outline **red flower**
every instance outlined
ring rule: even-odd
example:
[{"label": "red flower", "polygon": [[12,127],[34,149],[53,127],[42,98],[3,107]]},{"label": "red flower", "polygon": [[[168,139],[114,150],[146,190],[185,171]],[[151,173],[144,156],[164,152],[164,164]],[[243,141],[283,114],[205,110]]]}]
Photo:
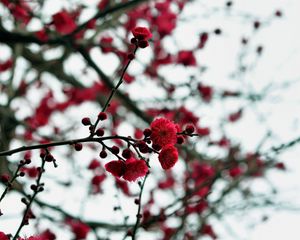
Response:
[{"label": "red flower", "polygon": [[42,29],[40,30],[36,32],[35,31],[35,35],[40,41],[44,42],[48,41],[49,38],[48,37],[47,33],[45,29]]},{"label": "red flower", "polygon": [[38,235],[41,239],[46,240],[55,240],[56,238],[55,234],[48,229],[46,230],[40,234]]},{"label": "red flower", "polygon": [[147,40],[151,38],[152,36],[152,35],[148,28],[144,27],[136,27],[132,30],[132,34],[135,35],[133,36],[139,40]]},{"label": "red flower", "polygon": [[7,183],[10,179],[10,176],[9,175],[4,173],[5,174],[2,174],[0,178],[3,183]]},{"label": "red flower", "polygon": [[124,81],[128,84],[132,83],[135,79],[135,78],[127,73],[125,73],[124,76]]},{"label": "red flower", "polygon": [[222,147],[226,148],[230,146],[230,140],[225,137],[223,137],[218,141],[218,145],[221,147]]},{"label": "red flower", "polygon": [[92,178],[91,182],[93,186],[94,185],[96,187],[99,185],[105,180],[106,176],[104,175],[96,175]]},{"label": "red flower", "polygon": [[122,161],[118,160],[112,161],[106,164],[105,167],[106,170],[111,173],[116,177],[123,177],[125,180],[130,181],[135,181],[137,178],[145,176],[148,171],[148,168],[146,163],[142,160],[138,160],[132,157],[130,157],[125,163]]},{"label": "red flower", "polygon": [[127,182],[117,178],[115,180],[116,182],[116,186],[121,189],[121,190],[126,196],[130,196],[131,195]]},{"label": "red flower", "polygon": [[203,235],[207,235],[209,236],[213,239],[217,239],[217,237],[211,225],[206,224],[204,225],[203,226],[201,230],[201,232]]},{"label": "red flower", "polygon": [[57,13],[52,16],[53,22],[54,25],[57,31],[62,34],[68,34],[72,32],[76,29],[76,24],[74,20],[70,14],[65,10],[63,10]]},{"label": "red flower", "polygon": [[207,102],[209,102],[212,98],[213,94],[213,90],[210,86],[206,86],[201,84],[199,84],[197,88],[198,88],[199,93],[200,93],[203,100]]},{"label": "red flower", "polygon": [[100,41],[100,47],[103,53],[108,53],[113,51],[113,38],[108,36],[105,36],[101,38]]},{"label": "red flower", "polygon": [[279,162],[275,164],[275,167],[278,169],[282,170],[286,170],[286,168],[284,164],[285,163]]},{"label": "red flower", "polygon": [[237,177],[243,174],[243,171],[240,167],[236,166],[238,167],[231,168],[228,173],[229,173],[229,175],[233,178]]},{"label": "red flower", "polygon": [[[11,13],[16,20],[21,22],[23,26],[28,24],[32,17],[32,11],[29,6],[25,1],[18,1],[18,4],[12,3],[9,5],[9,9]],[[12,2],[11,0],[10,2]]]},{"label": "red flower", "polygon": [[104,174],[100,175],[96,175],[92,178],[91,182],[92,186],[93,190],[92,188],[94,194],[101,192],[101,185],[104,180],[105,180],[106,176],[107,175]]},{"label": "red flower", "polygon": [[241,109],[236,112],[229,115],[228,120],[231,122],[235,122],[241,118],[243,110]]},{"label": "red flower", "polygon": [[13,63],[12,59],[9,59],[4,62],[1,62],[0,65],[0,72],[3,72],[8,70],[12,68],[13,64]]},{"label": "red flower", "polygon": [[38,176],[39,172],[37,168],[35,167],[23,167],[22,170],[23,172],[27,173],[27,175],[31,178],[36,178]]},{"label": "red flower", "polygon": [[206,127],[202,128],[197,128],[197,134],[199,134],[201,136],[206,136],[210,134],[210,129]]},{"label": "red flower", "polygon": [[7,236],[4,232],[0,232],[0,240],[9,240],[9,238]]},{"label": "red flower", "polygon": [[150,126],[151,126],[152,133],[150,137],[153,143],[158,145],[163,146],[170,144],[172,145],[176,144],[177,140],[176,132],[177,134],[176,126],[173,122],[167,119],[163,118],[158,118],[152,122]]},{"label": "red flower", "polygon": [[148,171],[148,168],[146,162],[143,160],[138,160],[134,158],[129,158],[131,159],[126,160],[125,164],[126,168],[123,178],[128,181],[135,181],[137,178],[142,177],[146,175]]},{"label": "red flower", "polygon": [[109,1],[110,0],[100,0],[97,6],[99,10],[103,10],[108,7]]},{"label": "red flower", "polygon": [[109,172],[114,176],[116,177],[120,177],[123,176],[123,175],[125,171],[125,163],[122,161],[118,160],[114,160],[114,161],[109,162],[105,165],[105,169]]},{"label": "red flower", "polygon": [[213,176],[214,176],[215,172],[214,168],[211,166],[207,164],[196,161],[197,162],[193,162],[191,168],[192,166],[193,171],[192,172],[192,178],[195,180],[200,182],[204,180]]},{"label": "red flower", "polygon": [[207,41],[209,36],[207,32],[203,32],[200,36],[200,42],[198,47],[201,49],[205,47]]},{"label": "red flower", "polygon": [[172,12],[168,11],[163,11],[165,12],[160,12],[161,14],[157,16],[155,20],[154,21],[155,26],[157,27],[157,31],[161,38],[165,37],[166,35],[170,35],[175,28],[176,26],[176,21],[177,15]]},{"label": "red flower", "polygon": [[163,169],[167,170],[173,167],[178,160],[178,153],[177,148],[176,148],[172,145],[168,145],[164,147],[163,147],[158,157],[161,165]]},{"label": "red flower", "polygon": [[159,182],[158,187],[161,189],[168,189],[174,187],[175,183],[175,180],[173,176],[171,175],[170,175],[166,177],[168,178],[163,181]]},{"label": "red flower", "polygon": [[177,62],[183,64],[185,66],[195,66],[196,64],[196,60],[194,56],[192,51],[181,51],[178,53]]},{"label": "red flower", "polygon": [[80,221],[70,219],[72,220],[67,220],[66,223],[71,227],[73,234],[74,232],[75,238],[77,240],[82,239],[86,239],[87,236],[90,230],[89,226]]},{"label": "red flower", "polygon": [[90,163],[88,167],[89,170],[94,170],[98,168],[99,166],[100,168],[100,163],[97,159],[93,159]]}]

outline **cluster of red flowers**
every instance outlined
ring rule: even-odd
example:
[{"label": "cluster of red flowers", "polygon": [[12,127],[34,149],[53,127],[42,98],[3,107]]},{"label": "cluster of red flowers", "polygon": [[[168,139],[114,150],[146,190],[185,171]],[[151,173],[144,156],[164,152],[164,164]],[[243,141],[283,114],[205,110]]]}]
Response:
[{"label": "cluster of red flowers", "polygon": [[23,25],[27,25],[30,21],[31,20],[33,15],[32,10],[27,2],[28,1],[22,0],[17,1],[5,0],[0,0],[1,3],[8,9],[15,20],[16,21],[20,22]]},{"label": "cluster of red flowers", "polygon": [[141,48],[147,48],[145,47],[149,46],[148,40],[152,37],[152,35],[148,28],[144,27],[136,27],[132,30],[132,34],[134,35],[134,38],[131,39],[131,42]]},{"label": "cluster of red flowers", "polygon": [[148,171],[147,163],[143,160],[139,160],[132,157],[126,160],[127,161],[117,160],[111,161],[105,165],[105,169],[109,172],[116,177],[120,178],[121,177],[126,180],[129,181],[134,181],[137,179],[146,175]]},{"label": "cluster of red flowers", "polygon": [[165,118],[158,118],[151,123],[151,133],[150,137],[154,145],[157,145],[162,148],[158,158],[163,169],[167,170],[168,169],[172,168],[178,160],[178,152],[176,147],[174,147],[177,141],[177,133],[179,129],[178,128],[173,122]]},{"label": "cluster of red flowers", "polygon": [[[178,160],[178,149],[174,146],[177,142],[177,133],[179,129],[176,124],[169,120],[165,118],[158,118],[151,123],[151,129],[146,129],[145,131],[150,137],[154,149],[160,150],[158,158],[161,165],[164,170],[168,170],[174,166]],[[105,166],[105,169],[113,175],[118,178],[122,177],[124,179],[128,181],[134,181],[137,179],[146,175],[148,171],[148,167],[145,161],[136,159],[133,157],[129,157],[126,161],[120,160],[116,160],[108,162]]]}]

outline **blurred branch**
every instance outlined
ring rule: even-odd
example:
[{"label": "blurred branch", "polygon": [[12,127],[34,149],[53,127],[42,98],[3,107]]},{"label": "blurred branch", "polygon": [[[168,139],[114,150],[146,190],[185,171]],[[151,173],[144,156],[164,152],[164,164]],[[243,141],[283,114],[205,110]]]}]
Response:
[{"label": "blurred branch", "polygon": [[[118,89],[116,92],[116,96],[123,102],[125,107],[129,109],[143,120],[144,122],[149,123],[151,122],[151,118],[145,114],[142,110],[138,108],[134,102],[126,95],[120,91]],[[85,49],[81,48],[77,50],[81,53],[81,54],[84,59],[85,59],[89,66],[93,68],[104,82],[106,86],[113,90],[114,86],[114,85],[110,79],[96,64],[92,59]]]},{"label": "blurred branch", "polygon": [[111,14],[121,10],[127,10],[133,7],[136,7],[136,5],[141,4],[139,3],[150,1],[148,0],[132,0],[134,1],[122,2],[120,3],[115,5],[115,6],[107,8],[102,11],[100,11],[94,16],[90,19],[78,26],[69,36],[71,36],[77,33],[86,28],[90,21],[99,19],[104,17],[108,15],[109,14]]},{"label": "blurred branch", "polygon": [[[41,207],[45,207],[55,211],[63,215],[64,218],[69,218],[79,220],[83,222],[89,226],[94,229],[97,228],[102,228],[117,231],[121,231],[125,230],[128,226],[128,225],[119,224],[115,224],[103,222],[93,221],[86,221],[69,213],[68,213],[59,207],[58,206],[54,206],[50,204],[37,199],[36,199],[33,201]],[[47,217],[52,219],[51,217],[47,216]]]}]

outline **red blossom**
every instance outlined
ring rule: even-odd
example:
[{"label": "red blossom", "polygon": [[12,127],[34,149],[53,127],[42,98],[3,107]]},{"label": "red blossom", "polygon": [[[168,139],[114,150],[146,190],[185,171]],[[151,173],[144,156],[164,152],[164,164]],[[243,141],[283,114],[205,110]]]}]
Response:
[{"label": "red blossom", "polygon": [[28,119],[28,122],[31,128],[35,128],[37,127],[46,125],[48,123],[49,119],[50,116],[55,109],[54,99],[53,96],[52,92],[48,92],[40,102],[40,105],[36,108],[34,116]]},{"label": "red blossom", "polygon": [[128,84],[132,83],[135,79],[135,77],[132,77],[134,76],[127,74],[129,73],[125,73],[124,76],[124,81]]},{"label": "red blossom", "polygon": [[142,139],[144,136],[143,131],[141,129],[137,128],[136,128],[134,133],[134,137],[137,139]]},{"label": "red blossom", "polygon": [[135,35],[133,36],[139,40],[147,40],[151,38],[152,36],[152,35],[148,28],[144,27],[136,27],[132,30],[132,34]]},{"label": "red blossom", "polygon": [[158,185],[159,188],[162,189],[168,189],[174,187],[175,183],[175,179],[174,178],[170,173],[164,181],[160,181]]},{"label": "red blossom", "polygon": [[217,237],[211,225],[205,224],[204,224],[201,231],[202,233],[202,234],[210,236],[212,239],[217,239]]},{"label": "red blossom", "polygon": [[243,174],[243,173],[242,169],[238,166],[237,167],[231,168],[229,171],[229,175],[233,178],[237,177]]},{"label": "red blossom", "polygon": [[91,181],[93,185],[97,186],[98,185],[102,183],[106,177],[105,175],[95,175],[92,179]]},{"label": "red blossom", "polygon": [[159,154],[159,161],[161,165],[164,170],[167,170],[171,168],[175,165],[178,160],[178,153],[177,148],[176,148],[172,145],[166,145],[168,146],[164,146]]},{"label": "red blossom", "polygon": [[123,178],[128,181],[134,181],[138,178],[142,177],[146,175],[148,171],[148,168],[146,163],[144,160],[140,160],[133,158],[129,158],[131,159],[126,160],[125,164],[126,168]]},{"label": "red blossom", "polygon": [[12,59],[9,59],[4,62],[1,62],[0,65],[0,72],[3,72],[8,70],[12,68],[13,64],[13,63]]},{"label": "red blossom", "polygon": [[156,2],[155,4],[155,8],[160,11],[163,12],[164,12],[168,11],[170,6],[170,2],[166,1],[162,2]]},{"label": "red blossom", "polygon": [[93,193],[99,193],[101,190],[101,188],[100,188],[103,181],[105,180],[106,176],[107,175],[104,174],[100,175],[96,175],[92,178],[91,182],[93,189]]},{"label": "red blossom", "polygon": [[172,239],[173,236],[176,232],[177,228],[173,228],[165,226],[162,226],[161,228],[164,233],[164,238],[163,236],[162,240],[167,240]]},{"label": "red blossom", "polygon": [[230,145],[230,140],[224,136],[225,137],[223,137],[218,141],[218,145],[221,147],[228,148]]},{"label": "red blossom", "polygon": [[0,240],[9,240],[9,239],[5,233],[0,231]]},{"label": "red blossom", "polygon": [[177,59],[177,63],[180,63],[184,65],[185,66],[195,66],[197,64],[196,61],[196,60],[192,51],[180,51],[178,54]]},{"label": "red blossom", "polygon": [[24,96],[26,93],[28,88],[28,84],[26,83],[24,79],[22,79],[19,85],[18,90],[20,96]]},{"label": "red blossom", "polygon": [[170,144],[172,145],[176,144],[177,140],[177,136],[176,135],[177,131],[176,126],[173,122],[165,118],[158,118],[151,123],[151,129],[152,133],[150,137],[153,143],[158,145],[163,146]]},{"label": "red blossom", "polygon": [[235,122],[241,118],[243,110],[242,112],[242,109],[241,109],[239,110],[238,111],[233,113],[229,115],[228,120],[231,122]]},{"label": "red blossom", "polygon": [[38,235],[41,239],[42,240],[55,240],[56,238],[55,234],[48,229],[46,230],[40,234]]},{"label": "red blossom", "polygon": [[113,47],[113,38],[108,36],[105,36],[101,38],[100,41],[100,47],[103,53],[107,53],[112,52],[114,48]]},{"label": "red blossom", "polygon": [[186,208],[186,212],[190,214],[191,213],[199,213],[201,214],[204,210],[208,208],[209,205],[208,205],[207,201],[203,200],[200,201],[200,202],[195,205],[188,205]]},{"label": "red blossom", "polygon": [[198,47],[201,49],[204,48],[208,40],[209,36],[207,32],[203,32],[200,36],[200,42]]},{"label": "red blossom", "polygon": [[47,42],[49,38],[45,29],[42,29],[40,30],[36,32],[35,31],[35,35],[40,41],[44,42]]},{"label": "red blossom", "polygon": [[155,19],[153,22],[153,24],[157,27],[157,31],[162,39],[164,36],[170,35],[175,28],[176,27],[176,23],[177,15],[173,13],[169,10],[165,11],[160,11],[160,13]]},{"label": "red blossom", "polygon": [[63,10],[57,13],[52,16],[53,23],[57,31],[62,34],[69,34],[75,30],[76,28],[76,24],[70,13],[69,13],[65,10]]},{"label": "red blossom", "polygon": [[99,166],[100,168],[100,163],[97,159],[93,159],[90,163],[88,167],[89,170],[94,170],[98,168]]},{"label": "red blossom", "polygon": [[5,173],[0,176],[1,182],[6,183],[10,180],[10,176],[7,174]]},{"label": "red blossom", "polygon": [[197,134],[201,136],[206,136],[210,134],[210,129],[206,127],[204,128],[197,128]]},{"label": "red blossom", "polygon": [[85,239],[87,236],[90,230],[90,227],[84,223],[80,221],[72,219],[68,219],[67,221],[66,219],[66,223],[70,226],[72,231],[75,236],[75,240]]},{"label": "red blossom", "polygon": [[128,181],[135,181],[137,178],[142,177],[146,175],[148,171],[147,163],[143,160],[139,160],[132,157],[130,157],[124,162],[120,160],[115,160],[110,162],[105,165],[105,169],[109,172],[116,177],[124,177],[122,178]]},{"label": "red blossom", "polygon": [[116,177],[120,177],[123,176],[123,175],[125,171],[125,163],[123,161],[119,160],[116,160],[109,162],[105,165],[105,169],[109,172],[114,176]]},{"label": "red blossom", "polygon": [[97,5],[98,9],[101,10],[105,10],[103,9],[107,8],[108,4],[109,4],[109,0],[100,0],[98,4]]},{"label": "red blossom", "polygon": [[275,164],[275,167],[278,169],[282,170],[286,170],[285,164],[281,162],[279,162]]},{"label": "red blossom", "polygon": [[10,0],[0,0],[1,3],[7,7],[10,5]]},{"label": "red blossom", "polygon": [[199,161],[195,161],[191,163],[192,172],[191,177],[197,184],[201,184],[202,182],[208,178],[210,178],[215,175],[215,171],[213,167],[205,163],[200,163]]},{"label": "red blossom", "polygon": [[[198,121],[199,121],[199,117],[196,116],[195,113],[192,112],[187,109],[183,106],[181,107],[180,107],[176,113],[178,116],[178,122],[183,125],[188,124],[192,124],[197,125]],[[179,129],[178,131],[180,131]]]},{"label": "red blossom", "polygon": [[26,173],[27,173],[27,175],[31,178],[36,178],[38,176],[39,172],[37,168],[35,167],[23,167],[21,170]]},{"label": "red blossom", "polygon": [[199,197],[203,198],[207,197],[207,196],[210,192],[211,191],[210,187],[207,186],[201,187],[202,183],[203,185],[203,182],[200,182],[199,185],[196,186],[196,188],[202,187],[200,188],[196,193],[195,191],[195,195],[199,196]]},{"label": "red blossom", "polygon": [[98,20],[95,19],[90,20],[87,24],[87,29],[94,29],[96,25],[96,21]]},{"label": "red blossom", "polygon": [[116,183],[116,186],[121,189],[122,192],[127,196],[131,196],[131,194],[129,190],[128,184],[127,182],[122,180],[118,178],[115,179]]},{"label": "red blossom", "polygon": [[198,85],[198,90],[202,98],[205,102],[210,102],[212,98],[213,94],[213,90],[212,87],[201,84]]},{"label": "red blossom", "polygon": [[16,3],[10,3],[8,6],[9,9],[11,13],[16,20],[21,22],[22,24],[27,25],[31,19],[32,17],[32,11],[29,5],[24,0],[20,0]]}]

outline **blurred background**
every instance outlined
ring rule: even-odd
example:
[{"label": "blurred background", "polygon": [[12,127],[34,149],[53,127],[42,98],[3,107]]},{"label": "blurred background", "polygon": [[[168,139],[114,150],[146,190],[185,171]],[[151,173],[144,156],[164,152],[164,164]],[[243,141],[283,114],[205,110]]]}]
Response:
[{"label": "blurred background", "polygon": [[[174,204],[170,218],[139,229],[136,239],[213,239],[214,235],[223,240],[300,239],[299,223],[300,197],[299,186],[300,166],[298,158],[300,153],[299,106],[300,74],[299,70],[300,14],[300,2],[296,0],[232,1],[116,1],[80,0],[10,1],[0,0],[0,95],[1,151],[24,146],[85,137],[89,134],[88,128],[81,124],[81,118],[88,117],[94,122],[110,92],[110,88],[116,84],[124,66],[130,49],[131,29],[135,26],[149,27],[153,35],[148,48],[138,50],[124,77],[124,81],[108,108],[108,120],[101,123],[105,136],[114,135],[131,136],[136,139],[143,139],[142,131],[158,116],[163,116],[179,124],[182,129],[189,123],[193,123],[199,136],[187,138],[180,149],[179,162],[168,172],[163,171],[155,154],[149,154],[151,170],[143,191],[142,206],[143,218],[147,209],[151,216],[157,216],[187,191],[185,183],[194,181],[195,165],[207,166],[220,176],[197,201],[205,200],[205,207],[183,218],[180,214],[182,207]],[[85,239],[126,239],[127,231],[136,220],[137,204],[133,203],[139,194],[140,188],[137,182],[120,181],[105,171],[103,165],[116,157],[111,154],[105,159],[98,158],[102,147],[93,143],[85,143],[82,151],[77,152],[70,146],[54,147],[51,151],[57,161],[57,169],[50,164],[43,176],[45,191],[38,196],[33,209],[35,218],[29,226],[23,228],[21,236],[30,236],[48,229],[55,233],[58,239],[74,239],[74,228],[66,219],[73,218],[86,223],[91,228]],[[20,201],[23,192],[30,192],[30,184],[35,178],[25,169],[26,175],[15,184],[18,191],[11,191],[0,204],[0,208],[4,215],[0,217],[0,231],[14,234],[25,206]],[[13,173],[19,160],[29,153],[32,163],[28,168],[40,165],[39,150],[1,157],[0,173]],[[53,19],[55,13],[66,11],[76,26],[69,31],[60,29]],[[95,171],[88,168],[94,158],[101,164]],[[127,148],[121,141],[109,141],[109,146],[116,145],[121,149]],[[80,26],[97,14],[95,24]],[[203,230],[207,224],[213,227],[213,233]],[[93,182],[94,176],[104,176],[100,182]],[[254,154],[256,164],[249,163]],[[121,5],[119,10],[107,11]],[[72,35],[79,25],[79,31]],[[190,231],[194,238],[187,236]],[[6,188],[1,184],[0,191]]]}]

